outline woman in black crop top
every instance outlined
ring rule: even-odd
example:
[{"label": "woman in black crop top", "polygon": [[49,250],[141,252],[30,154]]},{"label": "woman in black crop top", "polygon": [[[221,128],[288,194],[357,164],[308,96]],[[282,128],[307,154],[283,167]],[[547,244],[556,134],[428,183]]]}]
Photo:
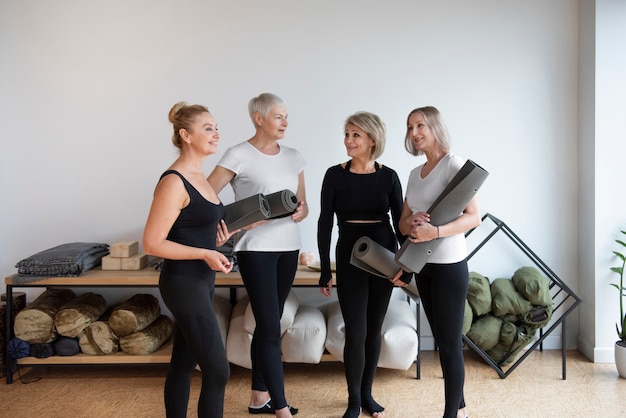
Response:
[{"label": "woman in black crop top", "polygon": [[[339,237],[336,247],[337,294],[345,324],[344,366],[348,389],[348,408],[342,417],[347,418],[358,417],[362,408],[375,418],[383,417],[384,408],[372,398],[372,387],[381,347],[381,329],[394,285],[391,281],[370,274],[351,265],[349,260],[355,241],[366,235],[395,253],[404,238],[399,231],[398,224],[403,204],[402,188],[396,172],[388,167],[382,166],[375,161],[382,153],[385,145],[385,126],[378,116],[367,112],[357,112],[345,121],[345,143],[347,154],[351,158],[348,162],[330,167],[324,177],[321,194],[321,210],[318,222],[318,246],[321,264],[320,291],[329,298],[332,290],[330,254],[333,221],[336,214],[339,230]],[[410,275],[405,275],[404,280],[410,281]],[[393,220],[393,228],[390,220],[389,211]]]},{"label": "woman in black crop top", "polygon": [[219,135],[214,118],[204,106],[179,102],[168,113],[174,128],[172,141],[181,154],[162,176],[156,187],[143,238],[144,251],[148,254],[165,258],[159,280],[159,289],[164,302],[174,317],[175,323],[172,354],[164,392],[166,417],[186,417],[191,377],[194,367],[199,364],[202,374],[202,386],[198,403],[198,417],[223,417],[224,393],[230,371],[213,306],[215,271],[227,273],[232,269],[232,265],[224,255],[214,249],[219,245],[223,245],[231,234],[220,220],[223,216],[223,206],[201,170],[202,164],[207,156],[216,152]]}]

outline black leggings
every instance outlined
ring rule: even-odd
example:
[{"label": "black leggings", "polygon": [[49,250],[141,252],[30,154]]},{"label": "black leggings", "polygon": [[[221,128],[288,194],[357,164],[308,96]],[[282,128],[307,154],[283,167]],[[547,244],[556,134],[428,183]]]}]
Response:
[{"label": "black leggings", "polygon": [[336,246],[337,282],[337,294],[345,324],[344,364],[349,396],[349,408],[361,407],[362,403],[371,404],[371,391],[381,349],[381,329],[393,288],[393,284],[387,279],[372,275],[350,264],[350,258],[355,241],[364,236],[368,236],[381,245],[395,252],[397,248],[397,242],[389,223],[344,223],[340,225],[339,239]]},{"label": "black leggings", "polygon": [[230,370],[213,305],[214,281],[210,279],[194,277],[187,275],[160,275],[159,287],[163,300],[175,318],[172,355],[164,389],[166,414],[170,418],[186,417],[190,390],[191,375],[198,364],[202,374],[202,384],[197,408],[199,417],[205,418],[222,417],[225,389],[230,374]]},{"label": "black leggings", "polygon": [[269,391],[274,408],[281,409],[287,406],[284,390],[284,378],[280,344],[281,340],[280,320],[283,312],[284,305],[292,286],[297,268],[299,250],[286,252],[263,252],[243,251],[237,252],[237,259],[242,279],[246,288],[256,323],[251,346],[252,378],[252,390],[263,391]]},{"label": "black leggings", "polygon": [[438,349],[444,379],[445,395],[445,408],[444,417],[456,417],[458,410],[465,407],[463,392],[465,374],[463,353],[462,332],[465,304],[468,290],[469,274],[466,260],[451,264],[426,264],[420,273],[416,274],[416,282],[424,310],[432,330],[434,339]]}]

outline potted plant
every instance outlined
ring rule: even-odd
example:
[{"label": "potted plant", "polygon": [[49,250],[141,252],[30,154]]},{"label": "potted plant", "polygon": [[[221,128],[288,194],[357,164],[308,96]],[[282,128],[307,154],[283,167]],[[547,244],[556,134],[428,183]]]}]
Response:
[{"label": "potted plant", "polygon": [[[622,253],[618,251],[612,251],[621,260],[621,265],[616,267],[612,267],[609,269],[619,275],[619,284],[615,283],[610,284],[619,291],[620,318],[618,323],[616,323],[616,330],[619,339],[616,341],[615,348],[615,361],[618,372],[622,378],[626,378],[626,318],[624,310],[624,298],[626,295],[626,289],[624,286],[624,276],[626,265],[626,256]],[[615,241],[624,248],[626,248],[626,244],[623,240],[616,239]],[[621,233],[626,235],[626,231],[621,230]]]}]

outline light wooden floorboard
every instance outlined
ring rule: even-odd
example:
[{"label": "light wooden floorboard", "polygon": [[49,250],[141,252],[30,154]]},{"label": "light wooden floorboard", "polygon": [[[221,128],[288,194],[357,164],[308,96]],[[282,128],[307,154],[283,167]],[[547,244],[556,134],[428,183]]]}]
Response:
[{"label": "light wooden floorboard", "polygon": [[[626,417],[626,379],[619,378],[614,364],[593,364],[577,351],[567,351],[567,380],[561,380],[561,352],[557,350],[535,351],[516,369],[506,379],[502,379],[474,353],[466,351],[466,398],[470,418],[517,417],[521,418],[566,417]],[[54,366],[25,367],[21,370],[24,380],[42,377],[36,382],[22,385],[16,373],[13,385],[0,384],[0,416],[10,418],[32,417],[111,418],[159,418],[165,416],[162,399],[163,383],[166,366],[153,365],[149,366]],[[379,403],[386,406],[386,418],[441,417],[443,406],[443,383],[436,352],[423,352],[421,380],[415,380],[415,364],[407,371],[379,369],[375,381],[374,394]],[[311,417],[322,418],[341,417],[346,407],[347,397],[342,364],[334,362],[311,365],[285,364],[286,391],[288,402],[301,409],[297,417],[306,418]],[[230,418],[253,417],[247,413],[250,381],[250,371],[233,365],[230,380],[226,391],[224,416]],[[200,372],[194,372],[188,417],[196,417],[195,407],[200,387]]]}]

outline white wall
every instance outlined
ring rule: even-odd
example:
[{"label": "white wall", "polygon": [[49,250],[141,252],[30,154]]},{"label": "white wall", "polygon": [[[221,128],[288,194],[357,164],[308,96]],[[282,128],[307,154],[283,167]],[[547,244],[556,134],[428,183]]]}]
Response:
[{"label": "white wall", "polygon": [[[250,137],[253,131],[245,108],[250,97],[269,90],[288,101],[290,127],[284,142],[301,150],[307,159],[306,177],[311,216],[301,224],[303,249],[316,251],[315,234],[321,179],[326,168],[346,159],[342,141],[342,121],[353,112],[365,109],[379,114],[388,125],[388,145],[380,161],[394,168],[405,182],[411,169],[423,160],[407,155],[402,146],[407,113],[416,106],[435,105],[442,111],[452,135],[453,151],[476,161],[492,173],[480,192],[481,209],[502,219],[575,291],[579,288],[578,265],[573,259],[578,250],[578,2],[573,0],[502,2],[488,0],[435,2],[419,0],[298,2],[290,0],[219,2],[188,1],[16,1],[0,0],[0,125],[2,129],[0,161],[0,270],[5,276],[15,272],[15,263],[33,253],[64,242],[140,240],[152,193],[158,177],[175,157],[166,113],[177,100],[206,104],[218,121],[222,136],[219,155],[208,159],[204,168],[208,174],[225,148]],[[470,266],[493,277],[511,274],[517,266],[487,265]],[[568,320],[568,347],[576,345],[577,313]],[[222,197],[226,204],[233,198],[227,192]]]},{"label": "white wall", "polygon": [[[622,52],[626,43],[626,2],[618,0],[597,0],[593,2],[580,1],[584,8],[580,11],[588,16],[585,20],[587,29],[582,32],[583,44],[580,51],[587,59],[581,60],[583,71],[581,91],[585,92],[581,107],[580,168],[584,186],[581,192],[582,208],[579,221],[581,232],[579,244],[581,282],[584,286],[581,290],[588,302],[581,305],[581,327],[578,346],[585,355],[597,362],[614,362],[614,344],[617,339],[615,325],[619,320],[618,292],[608,283],[618,283],[619,277],[608,268],[619,265],[619,261],[611,251],[624,251],[614,240],[624,238],[619,230],[626,230],[626,196],[624,192],[624,156],[626,152],[626,136],[624,132],[624,114],[626,107],[626,58]],[[592,206],[585,199],[595,202]]]}]

